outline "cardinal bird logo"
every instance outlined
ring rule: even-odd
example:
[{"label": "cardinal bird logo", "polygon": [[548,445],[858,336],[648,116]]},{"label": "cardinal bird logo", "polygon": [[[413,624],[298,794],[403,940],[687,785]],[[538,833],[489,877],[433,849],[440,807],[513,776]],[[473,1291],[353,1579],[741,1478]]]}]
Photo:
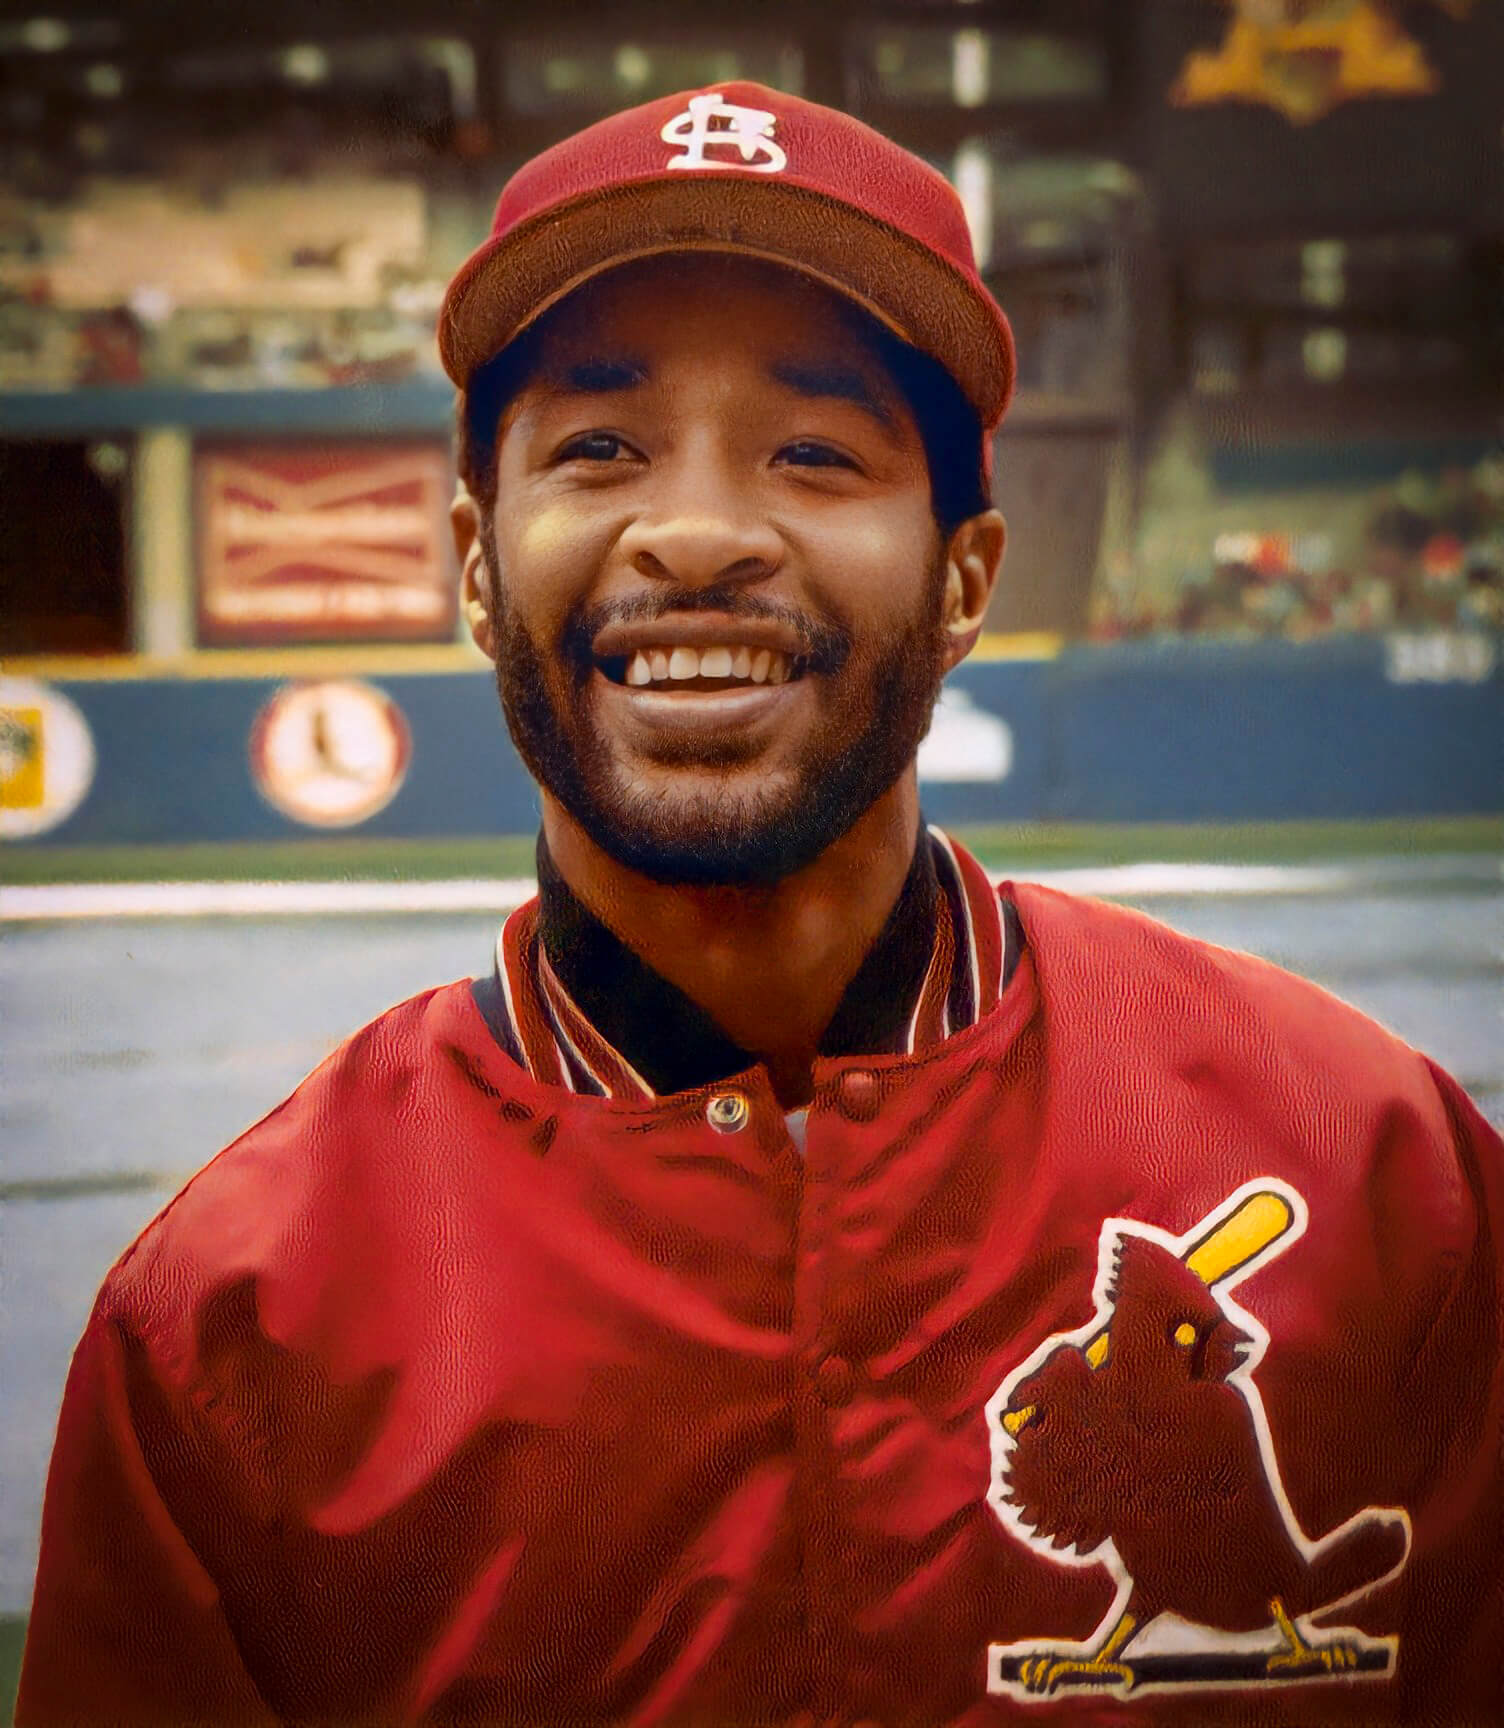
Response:
[{"label": "cardinal bird logo", "polygon": [[1386,1677],[1393,1672],[1398,1641],[1311,1621],[1364,1595],[1402,1570],[1410,1548],[1410,1522],[1402,1509],[1369,1507],[1315,1540],[1300,1528],[1287,1498],[1254,1372],[1269,1341],[1267,1331],[1229,1295],[1233,1286],[1288,1248],[1306,1230],[1308,1209],[1296,1190],[1272,1178],[1244,1185],[1181,1238],[1140,1222],[1111,1217],[1101,1227],[1095,1317],[1074,1332],[1049,1337],[1005,1379],[986,1409],[993,1456],[992,1508],[1011,1535],[1057,1564],[1105,1568],[1118,1586],[1108,1614],[1084,1643],[1046,1638],[990,1647],[988,1691],[1034,1702],[1091,1689],[1118,1693]]}]

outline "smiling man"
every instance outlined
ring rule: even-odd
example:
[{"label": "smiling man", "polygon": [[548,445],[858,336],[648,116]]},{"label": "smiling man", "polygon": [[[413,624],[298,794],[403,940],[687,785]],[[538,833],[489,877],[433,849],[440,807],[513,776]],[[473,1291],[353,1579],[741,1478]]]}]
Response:
[{"label": "smiling man", "polygon": [[[586,283],[535,323],[470,386],[465,463],[473,492],[456,505],[468,613],[478,642],[494,660],[512,737],[543,790],[544,892],[602,909],[630,952],[685,994],[701,1041],[718,1028],[741,1052],[727,1073],[760,1056],[785,1104],[807,1104],[822,1036],[913,872],[918,913],[905,945],[908,969],[929,960],[935,841],[920,845],[914,760],[944,674],[973,643],[1002,557],[1003,521],[984,501],[979,417],[948,376],[829,288],[763,259],[696,253],[630,261]],[[614,1032],[642,1016],[632,990],[606,990],[598,953],[544,932],[545,957]],[[680,1029],[658,1018],[671,1050],[649,1064],[655,1091],[705,1078],[673,1055]],[[942,462],[962,451],[961,485],[945,467],[944,497],[930,481],[929,444]],[[909,1014],[907,992],[895,986],[887,1010]],[[874,992],[864,987],[851,1012],[871,1013]]]},{"label": "smiling man", "polygon": [[988,499],[989,452],[1014,376],[1009,326],[978,280],[959,204],[938,175],[848,117],[742,84],[618,114],[527,165],[503,191],[492,235],[451,285],[439,341],[461,396],[461,492],[453,511],[470,628],[494,664],[509,731],[540,787],[539,896],[506,921],[492,972],[403,1003],[357,1036],[192,1183],[111,1272],[74,1362],[54,1453],[19,1721],[586,1724],[1392,1723],[1498,1720],[1502,1146],[1448,1076],[1337,1001],[1265,964],[1188,941],[1138,916],[987,876],[919,815],[915,760],[942,677],[973,645],[1003,558],[1004,525]]}]

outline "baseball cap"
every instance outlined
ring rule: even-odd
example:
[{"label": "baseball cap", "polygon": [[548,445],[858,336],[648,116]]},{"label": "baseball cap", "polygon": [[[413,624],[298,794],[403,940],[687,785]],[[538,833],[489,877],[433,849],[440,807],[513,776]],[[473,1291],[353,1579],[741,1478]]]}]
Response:
[{"label": "baseball cap", "polygon": [[463,390],[476,370],[573,289],[615,265],[657,254],[699,250],[760,258],[796,269],[854,301],[900,339],[938,361],[958,383],[983,427],[983,463],[1012,393],[1015,371],[1013,339],[1006,316],[980,281],[963,207],[950,182],[920,159],[849,115],[753,83],[728,82],[663,98],[611,116],[553,146],[520,168],[501,191],[489,237],[460,268],[448,288],[437,325],[440,355],[448,376]]}]

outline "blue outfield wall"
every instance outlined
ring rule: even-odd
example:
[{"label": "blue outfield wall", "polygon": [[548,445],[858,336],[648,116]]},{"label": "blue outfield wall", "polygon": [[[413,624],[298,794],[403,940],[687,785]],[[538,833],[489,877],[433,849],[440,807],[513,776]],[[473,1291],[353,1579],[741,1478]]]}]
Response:
[{"label": "blue outfield wall", "polygon": [[1055,757],[1045,814],[1063,821],[1238,821],[1496,813],[1504,808],[1504,683],[1499,642],[1491,638],[1442,636],[1237,645],[1187,640],[1072,651],[1053,663],[1046,728]]},{"label": "blue outfield wall", "polygon": [[[1028,820],[1219,821],[1495,813],[1504,809],[1504,657],[1495,638],[1451,638],[1448,651],[1397,652],[1394,640],[1362,639],[1302,645],[1185,641],[1071,648],[1054,659],[975,662],[958,669],[923,764],[925,811],[942,823]],[[251,764],[250,740],[258,712],[280,686],[275,678],[75,680],[53,685],[80,709],[93,736],[97,767],[89,791],[73,815],[25,844],[264,840],[326,832],[283,815],[259,793]],[[405,716],[412,749],[404,780],[388,804],[346,831],[371,836],[457,836],[530,831],[537,821],[535,791],[506,739],[492,679],[477,673],[369,677]]]},{"label": "blue outfield wall", "polygon": [[374,837],[447,836],[526,832],[537,824],[535,788],[507,740],[493,679],[482,670],[472,674],[409,675],[366,679],[401,709],[411,736],[411,755],[401,786],[388,804],[352,828],[312,827],[285,815],[260,794],[252,768],[251,739],[257,716],[280,686],[278,679],[194,679],[59,683],[57,687],[82,710],[94,735],[97,763],[93,788],[75,814],[45,837],[60,843],[282,840],[319,833],[348,832]]}]

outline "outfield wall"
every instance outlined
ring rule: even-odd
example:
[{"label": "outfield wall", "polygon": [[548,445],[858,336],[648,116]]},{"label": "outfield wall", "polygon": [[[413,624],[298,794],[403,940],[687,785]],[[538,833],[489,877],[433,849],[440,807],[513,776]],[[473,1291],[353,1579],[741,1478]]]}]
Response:
[{"label": "outfield wall", "polygon": [[[1254,645],[1199,640],[1068,648],[1050,657],[973,660],[955,673],[921,760],[925,809],[937,821],[1223,821],[1495,813],[1504,810],[1504,682],[1499,641],[1485,636],[1429,636]],[[386,668],[289,681],[260,672],[234,676],[40,676],[17,667],[0,685],[5,833],[33,845],[262,840],[341,831],[373,836],[459,836],[529,831],[537,821],[534,789],[506,740],[488,670],[408,671]]]}]

